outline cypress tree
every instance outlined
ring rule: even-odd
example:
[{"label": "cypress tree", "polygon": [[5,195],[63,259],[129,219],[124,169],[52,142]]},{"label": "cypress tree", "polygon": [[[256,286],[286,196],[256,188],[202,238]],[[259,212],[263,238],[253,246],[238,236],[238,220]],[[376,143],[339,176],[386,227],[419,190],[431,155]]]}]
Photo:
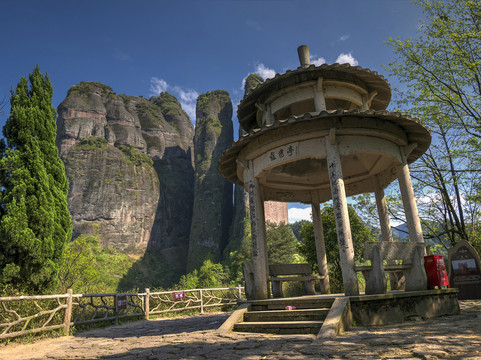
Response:
[{"label": "cypress tree", "polygon": [[4,140],[1,147],[0,174],[1,187],[0,210],[0,287],[4,288],[9,285],[24,292],[35,293],[54,291],[58,283],[58,272],[64,257],[64,249],[72,234],[72,224],[67,205],[68,182],[65,173],[64,166],[58,155],[58,150],[55,145],[56,131],[56,112],[52,105],[53,90],[48,76],[43,76],[37,66],[29,77],[29,83],[25,77],[20,80],[15,91],[11,91],[11,110],[10,115],[3,129]]}]

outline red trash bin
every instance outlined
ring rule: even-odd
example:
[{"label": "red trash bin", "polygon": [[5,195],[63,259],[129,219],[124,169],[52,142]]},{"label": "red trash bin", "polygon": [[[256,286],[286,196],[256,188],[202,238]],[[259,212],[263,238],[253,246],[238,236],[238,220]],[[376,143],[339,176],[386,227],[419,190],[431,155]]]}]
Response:
[{"label": "red trash bin", "polygon": [[425,261],[425,267],[428,281],[428,285],[430,289],[437,289],[445,288],[449,287],[449,281],[445,266],[444,260],[442,255],[429,255],[424,257]]}]

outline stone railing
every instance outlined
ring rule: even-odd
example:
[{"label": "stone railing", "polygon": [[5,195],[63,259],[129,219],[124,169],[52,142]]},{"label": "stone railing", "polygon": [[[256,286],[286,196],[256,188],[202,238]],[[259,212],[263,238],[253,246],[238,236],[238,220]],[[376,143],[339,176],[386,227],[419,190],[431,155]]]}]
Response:
[{"label": "stone railing", "polygon": [[0,340],[46,331],[63,329],[65,334],[69,334],[71,326],[110,321],[117,325],[119,319],[138,317],[148,319],[152,316],[170,312],[176,312],[188,310],[199,310],[202,314],[206,308],[234,305],[245,296],[243,287],[239,286],[232,288],[196,289],[177,291],[151,292],[148,288],[142,293],[73,294],[70,288],[66,294],[33,296],[0,297]]}]

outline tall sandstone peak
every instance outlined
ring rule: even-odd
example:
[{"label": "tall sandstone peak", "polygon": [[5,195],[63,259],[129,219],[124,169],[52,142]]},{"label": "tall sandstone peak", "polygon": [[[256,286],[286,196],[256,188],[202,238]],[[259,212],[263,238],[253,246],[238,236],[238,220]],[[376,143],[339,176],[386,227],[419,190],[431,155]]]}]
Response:
[{"label": "tall sandstone peak", "polygon": [[65,100],[58,106],[57,143],[70,183],[68,202],[74,225],[74,237],[80,234],[99,234],[102,245],[131,253],[143,253],[147,247],[163,257],[179,272],[184,272],[192,213],[194,180],[193,161],[193,125],[175,98],[167,93],[148,99],[124,95],[116,95],[110,87],[96,82],[83,82],[70,88]]},{"label": "tall sandstone peak", "polygon": [[217,168],[218,161],[224,150],[233,143],[232,104],[228,93],[220,90],[202,94],[198,97],[196,109],[196,124],[194,140],[195,148],[195,194],[187,270],[190,271],[200,267],[204,259],[208,258],[219,263],[222,253],[227,243],[229,229],[232,219],[233,212],[232,199],[232,185],[221,176]]},{"label": "tall sandstone peak", "polygon": [[[248,202],[248,195],[242,186],[234,185],[234,212],[232,224],[229,235],[229,242],[227,247],[224,252],[224,257],[227,258],[231,252],[232,253],[241,247],[242,241],[250,230],[250,224],[248,224],[249,220],[247,217]],[[244,91],[244,95],[248,94],[253,89],[263,81],[262,77],[256,74],[251,74],[245,79]],[[242,137],[244,133],[243,129],[239,125],[238,138]]]},{"label": "tall sandstone peak", "polygon": [[[162,127],[154,127],[142,122],[142,130],[148,145],[148,152],[151,156],[160,182],[160,192],[158,200],[158,205],[152,230],[151,240],[149,244],[149,250],[157,254],[170,263],[175,274],[185,273],[189,241],[194,195],[193,141],[194,133],[194,128],[186,113],[182,109],[176,98],[165,92],[156,97],[151,98],[150,102],[159,108],[163,117],[167,123]],[[164,150],[158,154],[159,148]],[[170,130],[167,132],[167,124]]]}]

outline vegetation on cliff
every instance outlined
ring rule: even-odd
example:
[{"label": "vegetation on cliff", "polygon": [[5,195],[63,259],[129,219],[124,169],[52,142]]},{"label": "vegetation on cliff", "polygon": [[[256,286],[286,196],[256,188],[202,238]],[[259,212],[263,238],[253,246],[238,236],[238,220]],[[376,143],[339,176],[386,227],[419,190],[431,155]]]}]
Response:
[{"label": "vegetation on cliff", "polygon": [[153,161],[150,157],[150,156],[146,154],[141,152],[136,148],[132,146],[126,145],[120,145],[116,147],[123,152],[126,156],[126,161],[127,161],[134,165],[139,166],[145,165],[149,166],[153,166]]},{"label": "vegetation on cliff", "polygon": [[140,118],[144,118],[147,117],[150,119],[152,119],[161,125],[163,123],[163,119],[159,112],[159,111],[158,107],[154,104],[151,103],[144,100],[145,101],[138,102],[136,105],[136,109],[138,113]]},{"label": "vegetation on cliff", "polygon": [[180,116],[184,116],[188,118],[187,114],[182,108],[180,104],[176,98],[167,92],[163,92],[157,97],[153,97],[148,100],[153,103],[159,107],[164,118],[176,128],[176,121]]},{"label": "vegetation on cliff", "polygon": [[92,94],[95,88],[99,89],[103,95],[115,95],[111,87],[102,83],[93,81],[87,82],[81,82],[69,88],[67,95],[67,97],[71,95],[78,94],[82,96],[87,96]]},{"label": "vegetation on cliff", "polygon": [[263,83],[263,80],[261,76],[257,74],[250,74],[245,80],[244,91],[245,89],[245,94],[247,94],[252,90],[258,86],[259,84]]},{"label": "vegetation on cliff", "polygon": [[104,138],[95,137],[91,136],[83,139],[77,144],[75,146],[76,150],[85,151],[93,151],[101,149],[107,146],[108,146],[108,141]]},{"label": "vegetation on cliff", "polygon": [[70,215],[67,206],[68,184],[63,163],[60,159],[55,143],[56,133],[56,114],[52,104],[53,89],[48,77],[41,74],[37,66],[30,75],[28,80],[22,77],[11,97],[11,112],[3,130],[6,142],[2,143],[2,157],[0,161],[1,200],[0,239],[0,286],[4,287],[8,285],[30,293],[50,292],[57,287],[59,268],[63,262],[65,245],[71,239],[72,227]]}]

